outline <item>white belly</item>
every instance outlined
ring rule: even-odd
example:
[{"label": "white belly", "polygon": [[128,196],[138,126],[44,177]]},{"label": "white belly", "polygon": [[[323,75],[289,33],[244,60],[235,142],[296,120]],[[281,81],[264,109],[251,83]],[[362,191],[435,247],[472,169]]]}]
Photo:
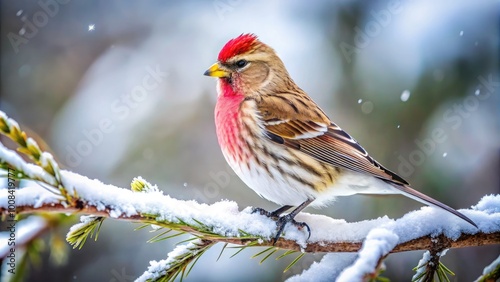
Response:
[{"label": "white belly", "polygon": [[[306,186],[298,181],[279,172],[275,165],[268,164],[268,166],[269,172],[265,168],[257,164],[253,161],[250,161],[248,166],[245,164],[241,164],[236,162],[224,152],[224,155],[228,163],[234,171],[246,185],[255,191],[260,196],[280,205],[288,205],[297,206],[309,199],[317,197],[314,190]],[[298,168],[294,168],[290,172],[298,175],[301,173],[306,173]],[[276,165],[282,165],[283,169],[289,167],[279,163]],[[268,176],[270,171],[273,177]]]},{"label": "white belly", "polygon": [[[390,185],[376,178],[371,176],[350,171],[344,171],[334,184],[320,192],[319,192],[287,175],[279,171],[276,167],[277,165],[281,166],[281,170],[298,175],[303,177],[309,175],[304,169],[297,166],[292,167],[279,161],[273,165],[268,164],[269,171],[272,175],[272,178],[266,169],[253,161],[250,161],[248,166],[235,161],[225,152],[223,152],[226,159],[229,164],[242,181],[262,197],[267,199],[280,205],[286,205],[297,206],[309,199],[316,199],[311,204],[311,206],[319,207],[327,205],[334,201],[337,196],[348,196],[356,194],[398,194],[399,191]],[[272,151],[284,150],[279,145],[275,145]],[[315,181],[314,176],[309,176],[311,181]]]}]

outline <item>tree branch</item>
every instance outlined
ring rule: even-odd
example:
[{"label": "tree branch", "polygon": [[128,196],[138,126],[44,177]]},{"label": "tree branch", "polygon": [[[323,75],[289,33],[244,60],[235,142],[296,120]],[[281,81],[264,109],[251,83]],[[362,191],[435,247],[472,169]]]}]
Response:
[{"label": "tree branch", "polygon": [[[475,234],[463,234],[456,240],[451,239],[441,234],[437,237],[433,237],[429,235],[416,238],[412,240],[398,244],[391,252],[392,253],[419,250],[435,250],[440,251],[444,249],[469,247],[496,244],[500,244],[500,231],[489,233],[479,232]],[[346,242],[330,242],[326,241],[314,242],[308,242],[305,248],[300,245],[294,240],[280,238],[274,246],[282,249],[300,251],[313,253],[324,252],[358,252],[364,241]],[[17,206],[17,212],[27,214],[45,212],[70,213],[86,215],[91,215],[110,218],[110,209],[103,210],[99,210],[94,206],[87,204],[81,206],[81,208],[71,207],[65,207],[61,204],[47,204],[39,207],[27,206]],[[222,237],[217,235],[208,235],[191,226],[185,225],[180,225],[176,230],[193,234],[198,236],[202,236],[204,240],[242,245],[246,245],[250,242],[254,242],[255,238]],[[136,222],[151,222],[151,217],[136,215],[121,215],[113,219]],[[262,241],[252,246],[273,246],[271,241]],[[0,207],[0,213],[6,213],[5,207]]]}]

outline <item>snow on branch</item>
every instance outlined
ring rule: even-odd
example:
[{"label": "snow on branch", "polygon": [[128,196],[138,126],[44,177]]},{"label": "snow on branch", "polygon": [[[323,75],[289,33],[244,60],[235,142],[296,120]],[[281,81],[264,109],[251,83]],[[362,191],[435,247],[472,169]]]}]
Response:
[{"label": "snow on branch", "polygon": [[[69,171],[61,170],[50,154],[41,151],[36,143],[20,130],[17,124],[0,111],[0,132],[12,139],[19,145],[18,151],[32,159],[34,164],[27,163],[15,152],[0,144],[0,168],[6,172],[3,177],[33,180],[35,184],[25,188],[0,187],[0,214],[9,217],[25,214],[37,214],[45,212],[84,214],[91,216],[82,218],[82,223],[73,226],[66,238],[75,247],[81,247],[87,238],[97,234],[99,228],[105,218],[138,222],[160,228],[193,234],[197,239],[172,252],[165,261],[155,262],[142,277],[154,281],[166,275],[171,278],[186,270],[187,263],[192,261],[217,242],[222,242],[248,246],[268,246],[270,251],[281,249],[302,252],[359,252],[356,257],[350,256],[346,259],[332,259],[333,255],[325,256],[322,261],[303,273],[301,278],[316,276],[311,274],[313,269],[323,269],[317,273],[337,273],[339,281],[357,281],[377,274],[383,259],[390,253],[414,250],[430,250],[432,254],[438,254],[447,249],[500,243],[500,195],[484,196],[477,205],[460,211],[476,223],[478,229],[464,221],[436,208],[424,207],[395,220],[387,217],[351,223],[321,215],[301,213],[295,219],[306,222],[311,229],[311,236],[292,225],[287,226],[282,237],[273,246],[272,239],[276,231],[276,222],[258,213],[252,213],[252,208],[248,207],[240,211],[237,203],[230,201],[221,201],[211,205],[174,199],[140,177],[133,179],[130,190],[103,183]],[[39,234],[44,226],[36,223],[31,234]],[[0,255],[8,252],[7,245],[0,243]],[[158,235],[164,239],[166,232]],[[0,241],[7,240],[0,235]],[[325,268],[325,264],[332,265]]]},{"label": "snow on branch", "polygon": [[[77,174],[63,171],[63,179],[79,197],[75,206],[69,206],[60,200],[58,196],[39,186],[21,188],[16,193],[17,213],[57,212],[62,213],[78,213],[138,222],[150,223],[194,234],[206,239],[243,245],[259,238],[258,246],[272,246],[271,240],[276,228],[275,222],[267,217],[251,213],[252,208],[247,208],[240,212],[235,202],[223,201],[210,205],[174,199],[160,192],[148,193],[135,193],[130,190],[103,184],[96,180],[90,180]],[[307,234],[293,226],[287,227],[285,235],[274,245],[280,248],[308,252],[358,252],[370,231],[375,228],[385,228],[398,238],[390,248],[388,252],[398,252],[431,248],[436,240],[450,248],[496,244],[500,242],[500,212],[490,213],[477,207],[493,204],[500,204],[500,196],[486,196],[470,210],[460,210],[479,225],[479,231],[434,208],[424,206],[421,210],[411,212],[400,219],[393,220],[386,217],[352,223],[348,223],[343,220],[336,220],[325,216],[302,213],[298,216],[299,220],[307,222],[312,231],[310,239],[306,242]],[[7,189],[0,190],[0,211],[7,214]]]}]

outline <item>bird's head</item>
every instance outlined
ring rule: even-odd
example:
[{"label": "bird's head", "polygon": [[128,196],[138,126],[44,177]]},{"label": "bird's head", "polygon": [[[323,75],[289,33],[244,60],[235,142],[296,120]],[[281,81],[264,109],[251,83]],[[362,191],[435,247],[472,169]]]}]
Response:
[{"label": "bird's head", "polygon": [[242,34],[226,43],[219,53],[218,60],[203,74],[205,75],[219,78],[219,89],[230,88],[232,93],[221,93],[224,91],[219,91],[219,95],[255,95],[261,92],[267,92],[275,89],[289,77],[287,72],[282,62],[272,48],[263,43],[253,34]]}]

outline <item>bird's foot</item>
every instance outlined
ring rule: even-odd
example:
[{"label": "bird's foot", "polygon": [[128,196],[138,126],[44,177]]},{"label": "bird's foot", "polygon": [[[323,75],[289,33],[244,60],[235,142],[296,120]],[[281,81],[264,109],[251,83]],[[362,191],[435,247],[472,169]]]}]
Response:
[{"label": "bird's foot", "polygon": [[276,224],[278,231],[273,239],[273,245],[275,245],[278,240],[285,229],[286,223],[291,223],[300,230],[306,228],[308,233],[307,240],[311,237],[311,229],[307,223],[303,222],[298,222],[293,219],[295,215],[289,214],[282,216],[280,215],[284,212],[284,208],[280,208],[274,211],[270,212],[262,208],[254,208],[251,213],[258,213],[266,216],[276,221]]},{"label": "bird's foot", "polygon": [[308,234],[307,241],[310,237],[311,233],[310,227],[306,223],[302,222],[298,222],[294,220],[295,215],[303,208],[296,209],[289,214],[281,216],[281,215],[293,206],[284,206],[271,212],[265,210],[261,208],[254,208],[251,213],[259,213],[268,217],[276,221],[278,231],[276,235],[273,239],[273,245],[275,245],[281,235],[282,234],[287,223],[290,223],[297,227],[299,230],[307,229]]},{"label": "bird's foot", "polygon": [[273,240],[273,245],[275,245],[278,240],[283,232],[285,227],[287,223],[290,223],[297,227],[299,230],[303,230],[305,226],[306,230],[307,228],[308,236],[306,240],[310,238],[311,234],[311,230],[309,226],[304,222],[298,222],[293,218],[291,214],[287,214],[287,215],[282,216],[276,221],[278,230],[276,235]]},{"label": "bird's foot", "polygon": [[270,212],[264,209],[257,207],[252,210],[252,213],[258,213],[262,215],[266,216],[273,219],[274,220],[278,220],[281,214],[282,213],[277,213],[280,211],[278,210],[277,210]]}]

